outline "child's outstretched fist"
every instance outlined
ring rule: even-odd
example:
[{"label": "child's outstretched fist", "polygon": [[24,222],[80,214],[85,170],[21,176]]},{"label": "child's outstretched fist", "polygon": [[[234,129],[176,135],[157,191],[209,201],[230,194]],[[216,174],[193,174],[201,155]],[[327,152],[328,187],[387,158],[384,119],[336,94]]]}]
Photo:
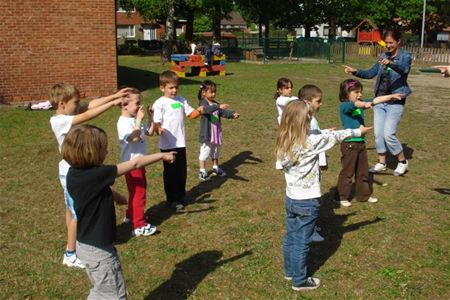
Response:
[{"label": "child's outstretched fist", "polygon": [[165,153],[164,152],[162,157],[163,161],[165,161],[169,163],[173,163],[175,161],[177,152],[173,151],[170,152]]},{"label": "child's outstretched fist", "polygon": [[359,129],[361,130],[361,134],[362,136],[366,134],[368,132],[374,128],[372,127],[366,127],[363,125],[361,125]]},{"label": "child's outstretched fist", "polygon": [[240,114],[236,112],[233,114],[233,118],[236,119],[240,117]]}]

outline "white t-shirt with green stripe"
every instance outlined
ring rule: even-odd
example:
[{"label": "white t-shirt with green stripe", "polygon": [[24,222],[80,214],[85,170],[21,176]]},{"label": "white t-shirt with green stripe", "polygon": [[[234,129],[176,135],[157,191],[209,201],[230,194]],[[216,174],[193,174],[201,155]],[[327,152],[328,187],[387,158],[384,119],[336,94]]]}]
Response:
[{"label": "white t-shirt with green stripe", "polygon": [[161,127],[164,129],[164,133],[159,137],[159,148],[163,150],[186,147],[184,117],[192,113],[194,110],[188,103],[186,99],[180,96],[173,98],[163,96],[156,100],[152,107],[154,111],[153,120],[156,123],[161,123]]}]

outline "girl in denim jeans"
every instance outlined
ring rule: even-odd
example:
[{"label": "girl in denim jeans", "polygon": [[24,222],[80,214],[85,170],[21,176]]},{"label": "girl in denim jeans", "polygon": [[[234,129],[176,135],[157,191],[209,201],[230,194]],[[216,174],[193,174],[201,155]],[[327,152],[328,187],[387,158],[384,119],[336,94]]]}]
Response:
[{"label": "girl in denim jeans", "polygon": [[369,70],[361,70],[346,66],[344,71],[361,78],[370,79],[377,76],[375,87],[375,97],[398,93],[403,95],[402,100],[383,103],[374,107],[374,129],[376,148],[378,155],[378,163],[368,171],[375,173],[386,170],[386,155],[387,151],[397,157],[399,162],[394,172],[394,176],[401,176],[407,171],[408,163],[404,154],[402,145],[396,135],[398,126],[403,113],[406,97],[412,92],[407,83],[407,79],[411,66],[411,54],[401,48],[401,33],[396,30],[387,30],[384,35],[387,51],[381,54],[377,62]]},{"label": "girl in denim jeans", "polygon": [[283,243],[285,279],[292,280],[292,289],[298,291],[318,288],[320,284],[320,279],[307,276],[306,259],[309,249],[310,240],[314,230],[320,204],[319,200],[321,196],[320,185],[320,176],[318,154],[328,150],[348,137],[356,137],[366,133],[370,129],[362,126],[358,129],[349,129],[337,131],[323,130],[310,133],[311,110],[310,105],[303,101],[290,101],[283,111],[277,137],[275,153],[282,166],[285,173],[286,187],[286,195],[285,202],[287,231]]}]

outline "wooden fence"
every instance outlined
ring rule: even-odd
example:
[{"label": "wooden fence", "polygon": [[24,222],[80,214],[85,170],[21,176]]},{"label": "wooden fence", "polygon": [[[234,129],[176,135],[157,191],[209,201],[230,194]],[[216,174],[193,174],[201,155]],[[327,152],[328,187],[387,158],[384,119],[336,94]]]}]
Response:
[{"label": "wooden fence", "polygon": [[[440,64],[450,64],[450,49],[438,48],[425,48],[405,46],[404,49],[412,54],[413,61],[424,62],[430,62]],[[356,43],[346,43],[345,48],[346,56],[367,56],[378,57],[384,50],[381,46],[377,45],[371,46],[361,46]]]}]

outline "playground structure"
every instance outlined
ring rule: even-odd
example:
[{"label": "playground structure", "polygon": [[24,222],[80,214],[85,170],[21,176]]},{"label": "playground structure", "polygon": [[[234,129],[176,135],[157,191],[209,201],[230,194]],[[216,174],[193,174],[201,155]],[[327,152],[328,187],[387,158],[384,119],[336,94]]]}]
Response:
[{"label": "playground structure", "polygon": [[211,55],[211,63],[207,63],[204,55],[175,54],[171,55],[171,56],[171,63],[172,65],[171,70],[175,72],[179,77],[186,77],[186,68],[189,67],[191,68],[191,74],[195,76],[206,77],[208,73],[217,73],[221,76],[226,76],[225,67],[226,58],[225,54],[219,56]]},{"label": "playground structure", "polygon": [[[364,18],[355,28],[357,35],[357,42],[359,46],[358,53],[360,55],[371,55],[372,49],[375,44],[379,44],[380,46],[384,48],[385,44],[381,37],[381,33],[378,27],[368,18]],[[366,28],[369,27],[369,29]]]}]

